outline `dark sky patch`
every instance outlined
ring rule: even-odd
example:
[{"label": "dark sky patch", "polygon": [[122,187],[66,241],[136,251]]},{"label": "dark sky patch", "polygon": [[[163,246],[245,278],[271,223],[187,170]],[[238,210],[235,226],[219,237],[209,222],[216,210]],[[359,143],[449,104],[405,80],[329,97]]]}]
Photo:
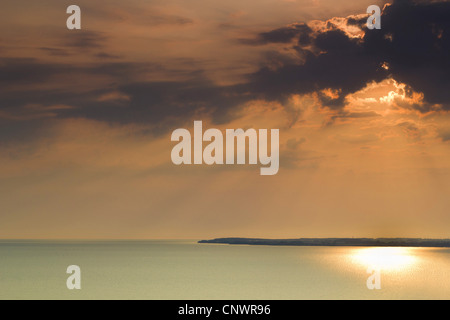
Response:
[{"label": "dark sky patch", "polygon": [[[153,71],[164,72],[164,67],[150,63],[135,63],[123,61],[104,62],[87,65],[76,65],[60,63],[44,63],[32,58],[0,58],[0,111],[12,108],[23,108],[31,103],[46,106],[62,104],[74,107],[70,109],[53,110],[57,117],[83,117],[108,122],[161,124],[182,122],[195,115],[210,115],[215,123],[225,123],[233,119],[236,108],[254,99],[261,99],[283,103],[293,94],[317,93],[322,105],[338,112],[343,110],[347,96],[360,90],[373,81],[378,82],[391,77],[409,86],[415,91],[424,93],[425,104],[420,107],[420,112],[426,112],[440,106],[447,111],[450,107],[450,2],[417,3],[397,0],[382,12],[382,30],[367,30],[363,38],[352,38],[337,28],[315,34],[306,24],[300,23],[263,32],[247,43],[253,45],[278,45],[296,50],[299,54],[298,60],[282,52],[266,55],[258,71],[247,76],[246,81],[238,85],[220,86],[209,80],[201,69],[176,81],[145,81],[145,75]],[[104,47],[107,37],[100,33],[84,31],[63,40],[61,46],[40,48],[52,55],[64,55],[67,49],[95,50],[98,58],[117,59],[106,52]],[[74,84],[87,81],[92,77],[105,76],[109,81],[82,94],[69,87],[65,90],[33,90],[35,84],[58,82],[58,76],[73,75]],[[100,95],[115,89],[130,98],[117,101],[99,100]],[[362,20],[351,18],[347,24],[361,24]],[[324,95],[323,90],[332,90],[336,95]],[[383,63],[389,64],[389,71],[382,68]],[[371,116],[355,113],[354,117]],[[342,117],[353,117],[341,112]],[[175,71],[167,69],[168,75]]]}]

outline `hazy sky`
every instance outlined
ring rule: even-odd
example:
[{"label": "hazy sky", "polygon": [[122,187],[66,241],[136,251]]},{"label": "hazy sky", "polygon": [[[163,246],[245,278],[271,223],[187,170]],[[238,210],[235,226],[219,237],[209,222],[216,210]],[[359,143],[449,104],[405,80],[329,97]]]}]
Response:
[{"label": "hazy sky", "polygon": [[[384,1],[261,0],[217,1],[206,0],[96,1],[19,1],[2,4],[0,51],[0,238],[209,238],[231,236],[256,237],[450,237],[450,89],[450,2],[398,1],[384,8],[381,30],[365,30],[366,10],[370,4],[384,5]],[[171,131],[181,127],[192,129],[194,120],[202,120],[205,128],[280,128],[280,170],[276,176],[259,176],[259,166],[174,166],[171,161]],[[66,30],[66,8],[75,3],[82,9],[82,30]]]}]

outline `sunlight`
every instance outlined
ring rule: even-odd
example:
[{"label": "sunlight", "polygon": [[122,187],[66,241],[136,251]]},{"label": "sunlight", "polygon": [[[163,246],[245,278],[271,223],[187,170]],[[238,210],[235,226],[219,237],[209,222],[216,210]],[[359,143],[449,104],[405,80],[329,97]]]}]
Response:
[{"label": "sunlight", "polygon": [[384,270],[401,270],[411,266],[416,262],[416,258],[413,252],[414,248],[398,247],[372,247],[370,248],[359,248],[352,252],[352,259],[357,263],[363,264],[368,267],[373,267],[378,268]]}]

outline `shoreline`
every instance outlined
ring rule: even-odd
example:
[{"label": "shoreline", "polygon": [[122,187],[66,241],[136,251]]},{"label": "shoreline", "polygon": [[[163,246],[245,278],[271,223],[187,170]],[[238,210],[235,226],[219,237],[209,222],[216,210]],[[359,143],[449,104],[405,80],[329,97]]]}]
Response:
[{"label": "shoreline", "polygon": [[215,239],[198,241],[199,244],[218,244],[241,245],[258,245],[281,246],[350,246],[373,247],[431,247],[450,248],[450,239],[433,239],[411,238],[309,238],[287,239],[275,239],[253,238],[217,238]]}]

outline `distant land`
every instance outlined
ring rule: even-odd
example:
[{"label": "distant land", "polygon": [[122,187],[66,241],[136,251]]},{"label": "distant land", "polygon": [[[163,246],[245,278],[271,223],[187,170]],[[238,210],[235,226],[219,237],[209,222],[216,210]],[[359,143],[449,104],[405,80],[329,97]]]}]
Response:
[{"label": "distant land", "polygon": [[217,244],[246,245],[259,245],[282,246],[356,246],[405,247],[450,247],[450,239],[432,239],[410,238],[310,238],[288,239],[271,239],[249,238],[217,238],[217,239],[197,241],[198,243]]}]

